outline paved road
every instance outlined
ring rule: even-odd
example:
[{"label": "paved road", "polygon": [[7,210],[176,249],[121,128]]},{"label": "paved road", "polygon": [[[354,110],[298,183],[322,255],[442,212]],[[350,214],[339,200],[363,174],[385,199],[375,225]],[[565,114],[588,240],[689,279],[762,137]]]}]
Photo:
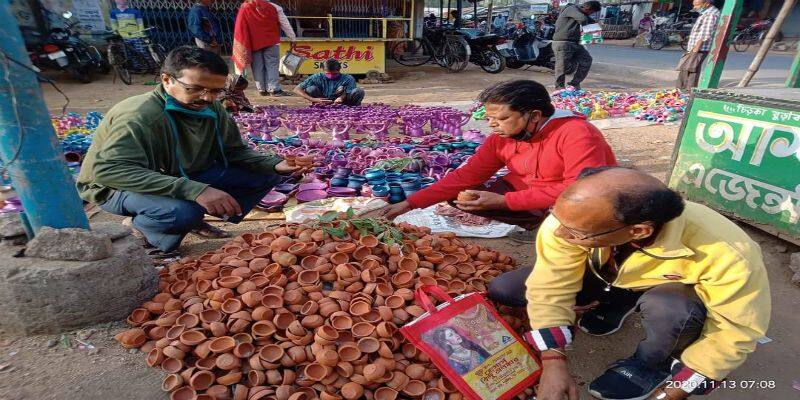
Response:
[{"label": "paved road", "polygon": [[[672,81],[676,73],[673,71],[682,53],[679,47],[667,48],[658,51],[644,48],[615,45],[593,45],[588,47],[595,61],[599,64],[616,66],[627,68],[639,69],[642,73],[655,80]],[[793,58],[791,54],[773,54],[767,56],[753,82],[753,86],[765,86],[782,85],[785,81]],[[747,68],[755,56],[754,52],[737,53],[731,49],[726,63],[721,86],[735,86],[744,74]],[[670,71],[669,75],[663,72]]]}]

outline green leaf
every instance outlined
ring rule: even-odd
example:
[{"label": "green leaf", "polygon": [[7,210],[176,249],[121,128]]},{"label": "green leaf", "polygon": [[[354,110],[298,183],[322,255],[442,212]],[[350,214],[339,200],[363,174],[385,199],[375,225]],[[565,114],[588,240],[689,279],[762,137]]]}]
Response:
[{"label": "green leaf", "polygon": [[349,218],[353,218],[355,216],[355,212],[351,206],[347,211],[347,217]]},{"label": "green leaf", "polygon": [[329,211],[320,216],[319,219],[322,222],[332,222],[337,218],[338,214],[337,212],[333,211]]}]

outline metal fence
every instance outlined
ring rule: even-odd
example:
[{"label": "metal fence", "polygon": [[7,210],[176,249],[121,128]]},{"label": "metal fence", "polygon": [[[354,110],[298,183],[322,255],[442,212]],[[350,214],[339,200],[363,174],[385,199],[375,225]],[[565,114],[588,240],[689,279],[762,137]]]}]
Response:
[{"label": "metal fence", "polygon": [[[406,0],[331,0],[330,15],[298,17],[300,0],[279,0],[274,2],[282,7],[300,37],[367,38],[387,38],[387,28],[389,37],[404,37],[410,34],[411,19],[406,16],[412,14],[413,3]],[[157,28],[149,34],[153,40],[168,50],[186,44],[194,44],[186,23],[189,10],[195,2],[191,0],[131,0],[130,5],[142,12],[145,26]],[[236,14],[243,0],[216,0],[210,8],[218,18],[222,33],[221,47],[223,53],[230,54],[233,37],[233,31]],[[403,23],[402,33],[398,35],[392,33],[391,20]]]}]

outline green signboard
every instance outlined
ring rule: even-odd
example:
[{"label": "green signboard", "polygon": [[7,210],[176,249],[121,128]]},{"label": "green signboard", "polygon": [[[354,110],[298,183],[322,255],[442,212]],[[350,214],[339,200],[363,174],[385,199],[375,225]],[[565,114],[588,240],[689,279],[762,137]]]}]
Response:
[{"label": "green signboard", "polygon": [[791,241],[800,242],[800,102],[765,98],[714,91],[698,91],[690,104],[677,142],[669,185],[684,194],[690,200],[706,204],[724,213],[752,223]]}]

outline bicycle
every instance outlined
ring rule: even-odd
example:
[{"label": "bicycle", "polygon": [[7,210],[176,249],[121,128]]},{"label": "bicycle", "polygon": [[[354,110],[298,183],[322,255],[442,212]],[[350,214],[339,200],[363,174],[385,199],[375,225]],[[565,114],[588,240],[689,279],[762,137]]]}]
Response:
[{"label": "bicycle", "polygon": [[666,46],[672,44],[679,44],[682,49],[686,51],[689,33],[683,30],[668,28],[663,28],[659,27],[652,31],[650,35],[650,39],[648,45],[649,48],[655,50],[660,50]]},{"label": "bicycle", "polygon": [[391,48],[393,59],[402,65],[414,67],[423,65],[433,61],[452,72],[461,72],[468,66],[471,53],[469,45],[464,37],[453,29],[445,28],[425,29],[422,38],[416,38],[410,41],[398,42]]},{"label": "bicycle", "polygon": [[[149,37],[145,36],[141,38],[146,50],[147,57],[140,51],[129,44],[119,34],[113,34],[106,37],[108,43],[107,54],[109,62],[115,71],[116,75],[127,85],[132,85],[131,73],[150,74],[156,74],[155,80],[157,81],[157,75],[166,57],[166,52],[162,45],[153,42]],[[151,27],[135,33],[143,33],[155,29]]]}]

